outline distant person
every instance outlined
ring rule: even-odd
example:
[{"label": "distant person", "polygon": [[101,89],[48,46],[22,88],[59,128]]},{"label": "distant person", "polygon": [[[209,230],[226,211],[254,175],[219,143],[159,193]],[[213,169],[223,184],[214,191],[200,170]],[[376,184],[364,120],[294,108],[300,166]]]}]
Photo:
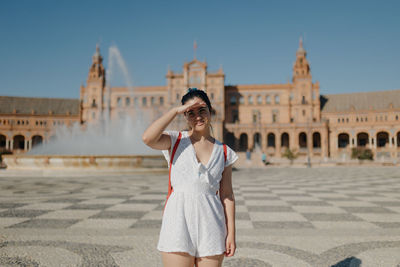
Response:
[{"label": "distant person", "polygon": [[267,157],[265,152],[264,150],[261,156],[261,159],[264,164],[267,165],[270,163],[267,161]]},{"label": "distant person", "polygon": [[266,158],[267,160],[266,155],[266,154],[263,150],[261,157],[262,162],[265,164],[266,164]]},{"label": "distant person", "polygon": [[[163,150],[164,155],[169,163],[170,177],[167,199],[164,208],[162,222],[157,248],[161,253],[164,266],[199,266],[198,262],[207,262],[209,266],[221,266],[224,256],[230,257],[234,255],[236,247],[235,238],[235,203],[232,185],[232,164],[239,158],[234,151],[211,136],[211,104],[207,95],[204,91],[193,88],[189,88],[188,92],[181,99],[182,106],[172,108],[149,126],[143,134],[142,138],[144,143],[154,149]],[[183,114],[189,126],[189,131],[164,131],[178,114]]]},{"label": "distant person", "polygon": [[249,161],[251,160],[251,152],[249,148],[248,148],[246,152],[246,160]]}]

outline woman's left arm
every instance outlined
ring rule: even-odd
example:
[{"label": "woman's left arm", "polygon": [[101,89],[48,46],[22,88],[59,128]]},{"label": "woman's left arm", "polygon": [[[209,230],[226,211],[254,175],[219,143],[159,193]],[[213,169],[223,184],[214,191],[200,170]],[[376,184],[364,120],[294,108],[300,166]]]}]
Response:
[{"label": "woman's left arm", "polygon": [[226,251],[225,256],[229,257],[234,255],[236,249],[235,232],[235,202],[233,190],[232,185],[232,166],[230,165],[223,170],[222,177],[220,184],[220,198],[223,205],[225,214],[227,230],[226,245]]}]

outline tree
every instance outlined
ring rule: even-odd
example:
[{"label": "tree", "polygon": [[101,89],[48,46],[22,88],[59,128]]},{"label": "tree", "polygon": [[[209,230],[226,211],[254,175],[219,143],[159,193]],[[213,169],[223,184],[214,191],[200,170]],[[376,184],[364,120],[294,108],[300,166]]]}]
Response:
[{"label": "tree", "polygon": [[289,159],[291,164],[293,163],[294,159],[296,159],[298,157],[298,153],[293,152],[295,151],[290,150],[290,148],[286,148],[285,152],[282,155],[282,156],[287,158]]}]

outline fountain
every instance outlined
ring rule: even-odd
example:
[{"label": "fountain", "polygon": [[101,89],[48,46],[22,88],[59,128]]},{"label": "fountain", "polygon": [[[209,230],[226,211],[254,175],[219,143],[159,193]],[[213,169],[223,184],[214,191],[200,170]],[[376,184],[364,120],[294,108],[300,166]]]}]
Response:
[{"label": "fountain", "polygon": [[118,69],[122,75],[131,97],[135,96],[135,91],[126,65],[117,46],[113,45],[109,48],[108,69],[106,74],[105,99],[106,107],[101,114],[102,115],[100,123],[93,124],[89,124],[84,127],[79,123],[76,123],[70,127],[62,126],[55,128],[55,139],[35,147],[30,151],[22,155],[7,155],[3,157],[8,169],[56,169],[75,168],[104,169],[114,168],[123,169],[164,168],[168,165],[165,160],[158,151],[152,150],[143,144],[141,137],[150,120],[136,105],[134,115],[123,114],[117,118],[111,119],[111,84],[114,75],[119,74],[115,71]]}]

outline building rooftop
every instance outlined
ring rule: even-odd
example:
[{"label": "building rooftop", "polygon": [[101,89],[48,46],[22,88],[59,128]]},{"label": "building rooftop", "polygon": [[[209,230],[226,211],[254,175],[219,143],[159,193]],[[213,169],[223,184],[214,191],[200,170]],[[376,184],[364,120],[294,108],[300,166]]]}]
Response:
[{"label": "building rooftop", "polygon": [[48,98],[24,97],[4,96],[0,96],[0,114],[25,114],[30,115],[34,114],[41,115],[47,115],[51,114],[56,115],[79,115],[79,99]]},{"label": "building rooftop", "polygon": [[381,91],[367,92],[351,93],[343,94],[321,95],[321,112],[343,112],[350,111],[385,110],[393,108],[394,109],[400,109],[400,89],[396,90]]}]

